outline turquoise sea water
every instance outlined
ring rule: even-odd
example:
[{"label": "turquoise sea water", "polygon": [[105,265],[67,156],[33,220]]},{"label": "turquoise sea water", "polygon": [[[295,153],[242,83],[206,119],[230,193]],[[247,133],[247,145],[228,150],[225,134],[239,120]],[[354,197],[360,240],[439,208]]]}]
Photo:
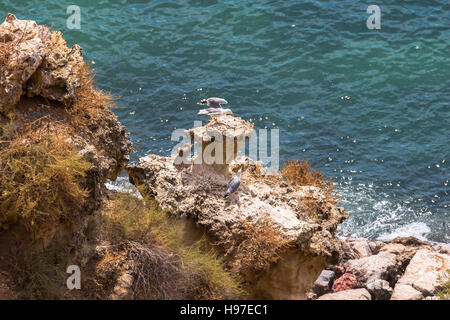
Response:
[{"label": "turquoise sea water", "polygon": [[[197,117],[198,102],[201,98],[216,96],[227,98],[230,107],[237,115],[254,122],[256,128],[278,128],[280,132],[280,160],[284,161],[295,157],[308,159],[314,168],[320,168],[325,175],[334,178],[344,206],[351,216],[340,228],[341,236],[361,236],[384,239],[410,234],[440,242],[450,242],[449,152],[450,130],[450,7],[448,0],[374,1],[367,2],[351,1],[78,1],[15,1],[0,0],[0,13],[3,19],[10,11],[22,19],[32,19],[62,31],[69,45],[77,43],[83,47],[85,59],[94,61],[99,86],[120,96],[118,103],[121,108],[114,111],[130,133],[136,150],[132,162],[148,153],[167,155],[175,143],[169,140],[174,128],[191,128]],[[69,30],[66,26],[66,7],[75,3],[81,8],[81,30]],[[369,30],[366,26],[368,4],[380,5],[381,13],[381,30]]]}]

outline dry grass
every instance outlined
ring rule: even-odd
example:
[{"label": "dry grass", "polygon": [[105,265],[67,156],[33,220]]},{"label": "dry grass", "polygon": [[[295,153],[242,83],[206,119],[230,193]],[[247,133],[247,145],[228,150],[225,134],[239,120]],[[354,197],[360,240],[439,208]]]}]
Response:
[{"label": "dry grass", "polygon": [[441,288],[437,291],[435,295],[439,297],[440,300],[450,300],[450,269],[447,269],[443,275],[439,277],[438,282],[439,280],[440,286]]},{"label": "dry grass", "polygon": [[239,274],[228,271],[225,267],[225,262],[223,258],[219,257],[213,249],[207,249],[206,240],[203,238],[193,245],[187,246],[183,246],[180,251],[180,255],[186,267],[185,280],[186,278],[187,299],[209,300],[238,299],[248,295],[242,285],[242,280]]},{"label": "dry grass", "polygon": [[281,174],[286,180],[290,184],[295,187],[302,186],[315,186],[330,192],[333,190],[334,186],[330,180],[325,180],[320,170],[312,171],[310,165],[308,161],[303,158],[300,163],[298,159],[294,159],[284,163],[283,167],[281,170]]},{"label": "dry grass", "polygon": [[153,248],[148,245],[133,241],[126,242],[126,251],[128,255],[128,259],[132,262],[132,270],[134,277],[133,290],[134,298],[146,298],[150,297],[157,300],[164,299],[178,299],[182,298],[180,287],[182,275],[182,268],[179,257],[175,254]]},{"label": "dry grass", "polygon": [[65,283],[67,276],[65,270],[69,264],[69,255],[65,248],[58,247],[56,243],[52,243],[45,250],[37,252],[29,249],[17,251],[12,257],[12,261],[10,269],[20,299],[62,299],[68,292]]},{"label": "dry grass", "polygon": [[233,271],[241,273],[245,273],[249,271],[261,271],[266,269],[272,264],[277,262],[280,256],[280,253],[290,246],[290,241],[281,235],[280,231],[269,218],[264,217],[254,224],[244,220],[240,224],[239,230],[233,230],[233,239],[231,245],[227,248],[226,255],[231,258],[230,263]]},{"label": "dry grass", "polygon": [[106,207],[105,213],[107,218],[102,225],[104,237],[114,243],[120,243],[128,240],[149,243],[157,246],[162,245],[165,247],[178,247],[182,245],[182,231],[178,225],[176,220],[167,215],[167,213],[160,209],[155,201],[144,201],[128,194],[118,193],[109,193],[110,202]]},{"label": "dry grass", "polygon": [[308,161],[304,159],[300,162],[296,158],[284,164],[283,168],[281,169],[281,173],[285,180],[295,188],[303,186],[314,186],[320,188],[325,199],[318,199],[310,193],[308,193],[302,198],[299,201],[300,206],[313,218],[319,220],[327,219],[330,211],[330,205],[337,205],[340,199],[335,194],[333,181],[324,179],[322,173],[318,170],[314,171],[312,170]]},{"label": "dry grass", "polygon": [[33,239],[45,239],[54,227],[59,224],[73,222],[83,204],[88,193],[80,184],[90,166],[73,148],[66,136],[59,136],[35,130],[33,133],[16,134],[3,144],[0,160],[0,205],[0,225],[3,229],[7,229],[11,223],[21,221],[33,235]]},{"label": "dry grass", "polygon": [[112,201],[106,211],[106,220],[100,225],[104,233],[103,238],[115,241],[115,245],[123,247],[131,262],[134,279],[135,298],[142,299],[178,299],[182,298],[195,299],[228,299],[241,297],[244,293],[240,286],[240,278],[234,275],[225,269],[223,260],[219,258],[215,252],[207,249],[205,240],[203,239],[192,245],[185,245],[183,238],[183,230],[176,220],[159,208],[156,202],[150,199],[142,200],[131,195],[119,193],[112,193],[110,197]]},{"label": "dry grass", "polygon": [[97,87],[94,81],[95,71],[86,65],[77,66],[78,77],[79,76],[80,85],[75,92],[75,98],[69,110],[73,117],[74,123],[83,123],[87,120],[85,118],[87,113],[93,118],[95,118],[107,109],[117,107],[114,101],[115,97],[110,93],[105,92]]}]

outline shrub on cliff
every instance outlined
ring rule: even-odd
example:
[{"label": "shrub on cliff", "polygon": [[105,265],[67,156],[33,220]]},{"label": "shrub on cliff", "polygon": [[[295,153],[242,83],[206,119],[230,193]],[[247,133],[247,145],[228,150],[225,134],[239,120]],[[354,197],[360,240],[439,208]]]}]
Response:
[{"label": "shrub on cliff", "polygon": [[254,224],[244,220],[241,223],[239,232],[233,232],[232,241],[226,252],[226,256],[230,257],[230,264],[233,271],[243,273],[250,271],[261,271],[266,269],[278,261],[280,253],[284,250],[289,247],[290,240],[283,237],[276,225],[266,217],[262,217],[258,222]]},{"label": "shrub on cliff", "polygon": [[332,181],[324,179],[322,174],[319,169],[315,171],[312,170],[308,161],[304,159],[300,162],[297,158],[284,163],[281,174],[284,179],[295,188],[303,186],[314,186],[320,188],[325,198],[321,201],[308,192],[300,201],[300,206],[312,217],[319,220],[328,218],[330,204],[336,205],[339,201],[334,191],[334,185]]},{"label": "shrub on cliff", "polygon": [[78,210],[82,207],[84,199],[87,195],[87,191],[82,186],[80,182],[90,168],[90,164],[82,159],[80,155],[73,150],[71,143],[66,140],[66,136],[53,135],[42,130],[21,134],[16,133],[10,136],[2,136],[2,145],[0,159],[0,228],[6,229],[15,222],[21,222],[32,234],[34,239],[45,239],[57,224],[70,223],[76,219]]},{"label": "shrub on cliff", "polygon": [[182,298],[197,299],[217,299],[236,298],[244,294],[240,287],[240,279],[224,269],[224,263],[214,251],[206,248],[206,242],[201,240],[191,245],[185,243],[183,239],[183,231],[177,220],[159,208],[156,202],[150,199],[141,200],[131,195],[120,193],[111,193],[110,202],[106,204],[104,220],[101,224],[103,231],[102,239],[112,241],[116,245],[122,246],[130,260],[134,277],[133,292],[135,298],[154,299],[178,299]]},{"label": "shrub on cliff", "polygon": [[[74,114],[79,111],[85,111],[94,116],[98,115],[101,110],[118,107],[117,106],[114,101],[115,97],[111,94],[99,89],[96,85],[94,81],[95,74],[94,70],[85,65],[78,66],[78,74],[80,85],[75,91],[73,104],[69,110]],[[84,122],[81,118],[77,120]]]},{"label": "shrub on cliff", "polygon": [[42,251],[24,250],[19,250],[14,252],[11,258],[10,269],[15,286],[16,291],[20,299],[61,299],[71,294],[65,285],[67,277],[66,269],[69,264],[69,256],[67,248],[61,246],[54,241]]},{"label": "shrub on cliff", "polygon": [[329,180],[325,180],[322,174],[318,168],[316,171],[312,171],[308,161],[303,158],[300,163],[298,159],[294,159],[287,162],[285,162],[281,170],[281,175],[285,178],[287,182],[295,187],[302,186],[315,186],[320,188],[329,193],[333,191],[334,187],[333,183]]}]

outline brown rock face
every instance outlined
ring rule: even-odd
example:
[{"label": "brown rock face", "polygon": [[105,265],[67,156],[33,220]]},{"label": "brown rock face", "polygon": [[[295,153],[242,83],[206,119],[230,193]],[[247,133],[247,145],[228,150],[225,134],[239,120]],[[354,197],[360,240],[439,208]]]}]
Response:
[{"label": "brown rock face", "polygon": [[17,104],[24,94],[30,97],[39,96],[69,105],[74,99],[76,88],[80,86],[79,78],[76,69],[83,65],[82,50],[78,45],[68,49],[60,31],[51,32],[47,27],[37,25],[35,21],[25,20],[18,20],[14,15],[9,14],[4,23],[0,24],[0,47],[3,63],[0,67],[1,71],[0,80],[0,112]]},{"label": "brown rock face", "polygon": [[[320,188],[310,186],[294,189],[285,182],[268,175],[259,163],[245,157],[236,158],[237,149],[241,147],[245,136],[250,135],[253,125],[239,118],[225,115],[210,120],[207,125],[187,131],[187,137],[200,137],[201,153],[179,164],[180,153],[167,157],[152,155],[141,158],[138,165],[130,165],[127,169],[132,183],[157,200],[162,208],[175,215],[185,216],[201,229],[206,230],[211,241],[218,241],[226,251],[233,245],[235,239],[246,233],[243,222],[258,226],[262,220],[267,220],[292,247],[281,256],[278,262],[261,272],[245,274],[247,281],[252,284],[254,297],[277,299],[304,299],[307,291],[325,266],[337,260],[341,249],[340,243],[335,234],[337,226],[348,216],[345,210],[332,204],[327,205],[326,217],[320,218],[302,207],[301,202],[305,195],[322,202],[326,200]],[[203,151],[214,142],[235,141],[230,150],[220,143],[215,150],[224,151],[219,158],[229,160],[229,163],[219,164],[200,161],[204,156]],[[243,169],[240,188],[228,198],[224,197],[231,174],[230,169],[235,172],[239,168]],[[190,154],[191,143],[180,149],[182,155]],[[221,133],[222,138],[211,141],[213,131]]]}]

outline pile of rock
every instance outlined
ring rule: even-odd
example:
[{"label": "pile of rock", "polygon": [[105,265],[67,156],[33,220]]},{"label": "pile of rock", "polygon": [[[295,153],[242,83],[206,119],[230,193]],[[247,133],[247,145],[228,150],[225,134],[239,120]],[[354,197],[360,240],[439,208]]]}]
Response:
[{"label": "pile of rock", "polygon": [[311,290],[308,294],[308,299],[330,300],[417,300],[426,298],[431,299],[440,286],[438,279],[450,268],[450,245],[431,245],[413,237],[406,238],[397,238],[387,243],[360,238],[356,239],[346,239],[341,242],[344,251],[339,265],[326,268],[315,282]]}]

